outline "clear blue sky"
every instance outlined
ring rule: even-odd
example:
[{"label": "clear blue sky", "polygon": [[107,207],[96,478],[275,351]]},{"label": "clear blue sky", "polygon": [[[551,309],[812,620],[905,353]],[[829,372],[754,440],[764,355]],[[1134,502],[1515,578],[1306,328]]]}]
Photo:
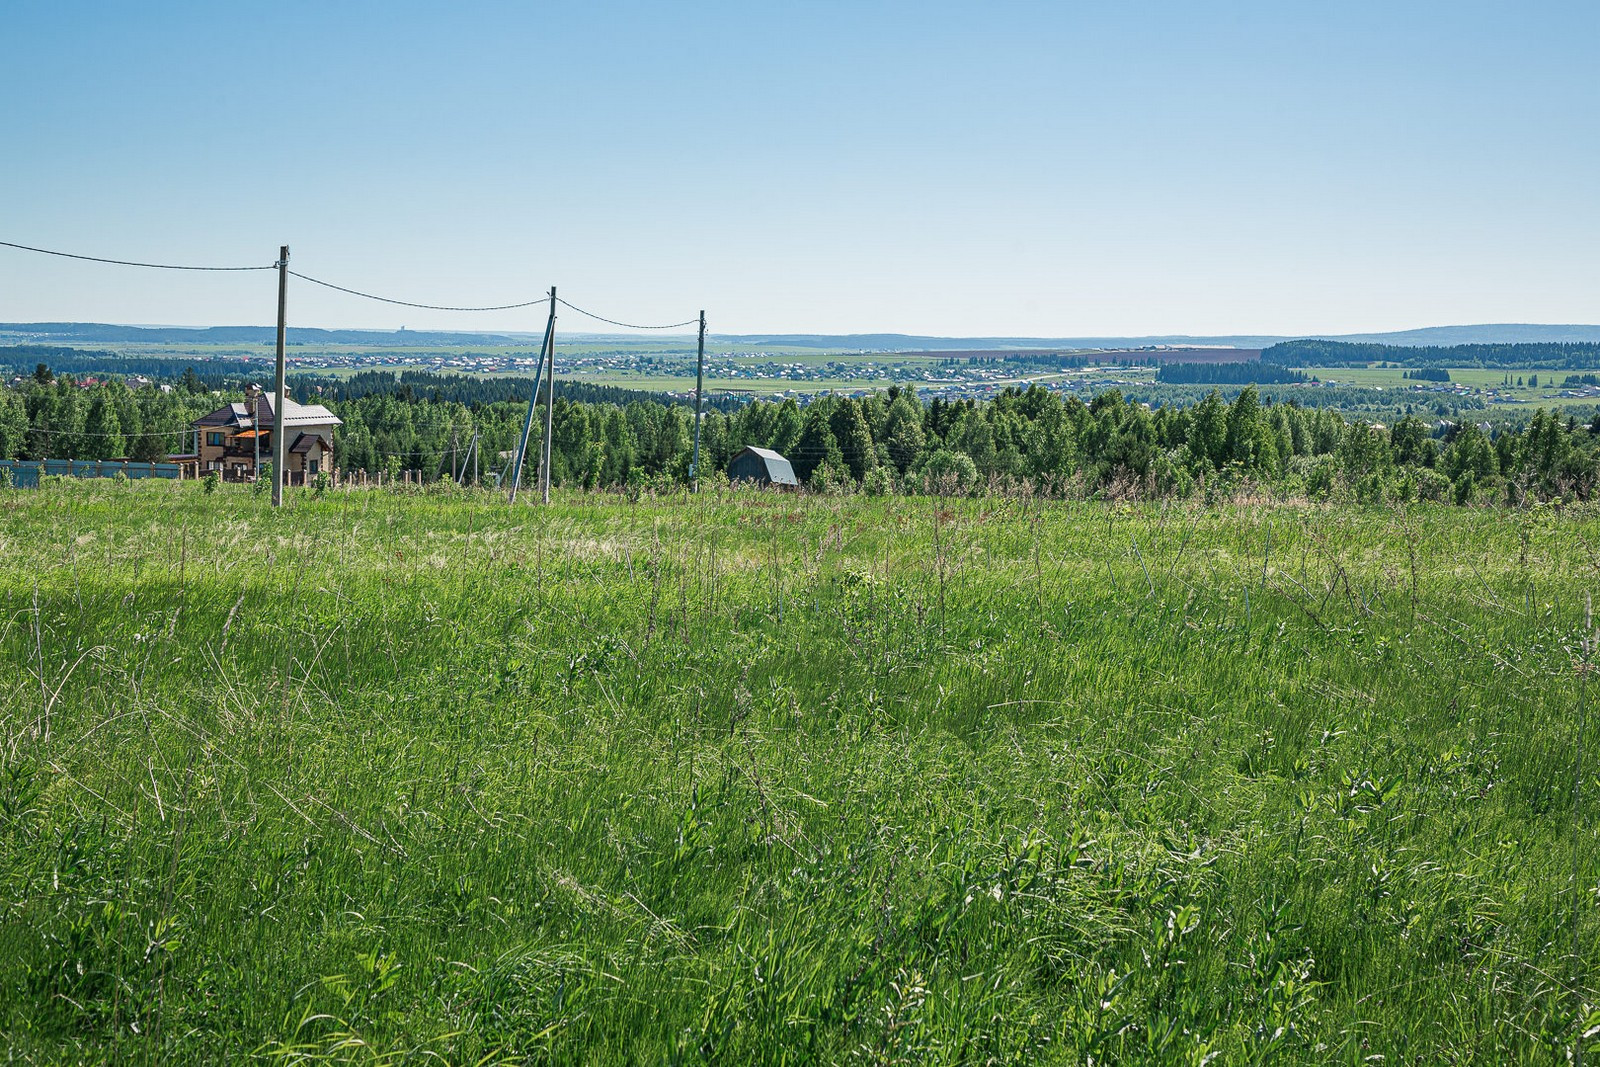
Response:
[{"label": "clear blue sky", "polygon": [[[0,72],[0,239],[107,256],[207,263],[270,262],[286,241],[296,269],[343,284],[423,302],[502,304],[556,285],[572,302],[633,321],[679,321],[706,307],[713,332],[907,332],[956,335],[1345,332],[1484,321],[1600,322],[1595,256],[1600,246],[1600,2],[1375,2],[723,3],[105,2],[8,1],[0,12],[8,53]],[[270,323],[276,297],[271,275],[189,275],[65,263],[0,249],[0,319],[205,324]],[[539,329],[541,312],[457,316],[388,307],[295,285],[290,322],[321,326]]]}]

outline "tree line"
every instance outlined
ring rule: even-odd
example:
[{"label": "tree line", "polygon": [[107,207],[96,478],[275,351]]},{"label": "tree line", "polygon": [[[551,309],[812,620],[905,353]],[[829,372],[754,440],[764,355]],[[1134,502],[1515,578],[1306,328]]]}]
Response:
[{"label": "tree line", "polygon": [[[291,395],[303,402],[314,398],[319,402],[351,400],[366,396],[393,393],[408,401],[425,397],[436,401],[448,399],[475,406],[505,401],[526,403],[534,382],[529,377],[468,375],[404,369],[398,376],[387,370],[362,371],[346,378],[309,374],[292,375],[288,380]],[[647,398],[665,404],[693,405],[692,395],[639,390],[584,382],[562,381],[559,391],[569,399],[586,403],[623,404]],[[707,396],[706,407],[732,411],[744,402],[732,395]]]},{"label": "tree line", "polygon": [[1600,343],[1534,343],[1466,344],[1451,346],[1411,346],[1314,340],[1296,340],[1277,344],[1263,350],[1262,362],[1294,367],[1319,366],[1364,366],[1371,363],[1384,362],[1406,367],[1451,367],[1569,369],[1573,370],[1600,368]]},{"label": "tree line", "polygon": [[1163,364],[1158,367],[1156,381],[1165,384],[1257,384],[1304,383],[1311,380],[1307,375],[1285,366],[1252,361],[1202,363],[1192,362]]},{"label": "tree line", "polygon": [[[818,490],[961,492],[1024,483],[1041,493],[1181,496],[1251,483],[1312,497],[1346,490],[1365,500],[1409,497],[1473,502],[1592,497],[1600,468],[1600,416],[1589,426],[1539,410],[1523,427],[1491,431],[1471,422],[1427,422],[1412,414],[1385,426],[1290,402],[1265,403],[1252,385],[1227,402],[1216,389],[1187,407],[1145,405],[1111,390],[1086,401],[1036,386],[1005,391],[991,401],[922,399],[909,387],[858,397],[825,395],[809,403],[755,401],[732,411],[708,411],[702,425],[701,478],[715,478],[747,444],[770,448],[788,457],[805,485]],[[159,459],[188,445],[187,423],[238,395],[129,389],[117,380],[82,389],[72,378],[35,376],[0,391],[0,458]],[[477,403],[391,391],[324,400],[344,420],[336,439],[336,462],[342,471],[420,471],[426,480],[460,472],[475,434],[479,473],[485,478],[504,469],[526,416],[525,399]],[[686,481],[694,447],[691,407],[642,399],[623,404],[578,402],[557,394],[551,471],[556,485],[589,488],[668,486]]]}]

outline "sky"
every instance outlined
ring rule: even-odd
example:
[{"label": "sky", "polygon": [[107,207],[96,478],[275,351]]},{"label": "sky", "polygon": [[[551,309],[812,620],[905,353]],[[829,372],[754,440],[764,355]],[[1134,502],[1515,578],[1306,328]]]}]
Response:
[{"label": "sky", "polygon": [[[1357,1],[1011,2],[410,2],[403,0],[254,4],[5,0],[0,27],[10,46],[0,72],[0,240],[110,258],[216,265],[270,264],[288,243],[294,270],[352,288],[420,303],[486,306],[537,298],[551,286],[576,305],[631,323],[679,322],[705,308],[712,333],[893,332],[954,336],[1329,334],[1483,322],[1600,323],[1594,252],[1600,245],[1600,2]],[[0,320],[263,326],[275,320],[276,277],[144,270],[61,260],[0,248]],[[290,279],[290,326],[542,330],[543,309],[477,314],[432,312],[365,301]],[[563,309],[560,331],[607,329]]]}]

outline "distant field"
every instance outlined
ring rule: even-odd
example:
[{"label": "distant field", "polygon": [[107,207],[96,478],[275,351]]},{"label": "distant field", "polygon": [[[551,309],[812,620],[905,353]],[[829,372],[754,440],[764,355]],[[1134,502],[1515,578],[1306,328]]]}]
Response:
[{"label": "distant field", "polygon": [[8,1058],[24,1063],[1500,1064],[1567,1064],[1580,1041],[1600,1055],[1600,818],[1586,616],[1600,522],[1592,510],[1086,504],[999,497],[930,500],[719,493],[640,499],[558,492],[552,508],[508,507],[498,494],[295,493],[278,513],[244,488],[97,482],[0,495],[0,1017]]},{"label": "distant field", "polygon": [[[1579,372],[1514,370],[1509,372],[1512,383],[1536,373],[1541,384],[1536,388],[1503,385],[1508,372],[1500,369],[1466,368],[1450,368],[1451,384],[1464,384],[1475,388],[1496,391],[1497,396],[1484,398],[1492,407],[1521,408],[1591,407],[1597,403],[1596,398],[1555,397],[1567,375]],[[1405,379],[1406,368],[1352,367],[1312,367],[1298,369],[1323,381],[1336,381],[1360,386],[1409,391],[1413,385],[1432,386],[1445,384]],[[1416,395],[1424,398],[1433,394],[1424,391]]]}]

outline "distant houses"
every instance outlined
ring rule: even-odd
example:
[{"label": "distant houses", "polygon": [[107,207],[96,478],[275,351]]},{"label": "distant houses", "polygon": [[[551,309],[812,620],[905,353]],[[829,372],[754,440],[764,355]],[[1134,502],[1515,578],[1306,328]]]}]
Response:
[{"label": "distant houses", "polygon": [[[256,392],[241,402],[230,403],[192,422],[195,439],[194,451],[171,457],[173,461],[193,466],[199,474],[215,471],[226,481],[255,481],[262,466],[273,461],[273,434],[279,431],[277,394]],[[343,422],[323,405],[303,405],[286,398],[283,405],[282,430],[286,435],[285,483],[305,484],[320,473],[334,470],[334,430]]]}]

